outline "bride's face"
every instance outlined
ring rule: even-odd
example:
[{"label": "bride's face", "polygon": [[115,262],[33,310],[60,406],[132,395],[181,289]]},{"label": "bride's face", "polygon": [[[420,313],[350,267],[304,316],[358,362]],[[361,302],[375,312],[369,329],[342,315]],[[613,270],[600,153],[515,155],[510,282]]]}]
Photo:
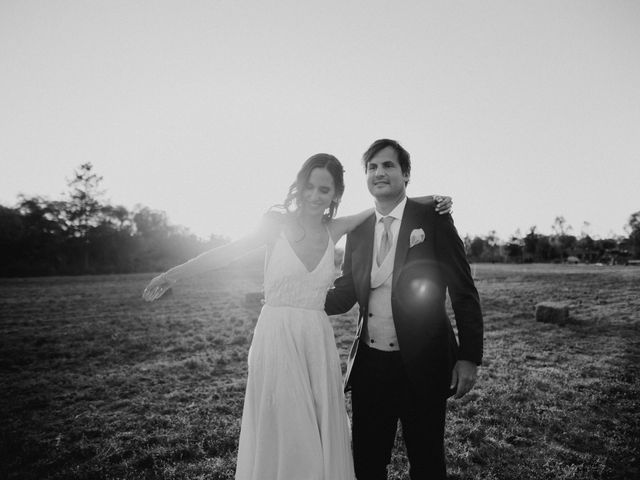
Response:
[{"label": "bride's face", "polygon": [[307,183],[302,189],[302,212],[305,214],[322,216],[326,210],[330,207],[331,203],[335,198],[336,194],[334,181],[332,176],[326,168],[316,168],[311,171]]}]

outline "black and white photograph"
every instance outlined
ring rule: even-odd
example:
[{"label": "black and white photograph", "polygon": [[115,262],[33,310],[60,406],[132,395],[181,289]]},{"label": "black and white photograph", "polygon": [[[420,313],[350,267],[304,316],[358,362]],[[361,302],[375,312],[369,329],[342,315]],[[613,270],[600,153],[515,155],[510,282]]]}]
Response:
[{"label": "black and white photograph", "polygon": [[324,0],[0,0],[0,480],[630,480],[640,478],[640,2],[633,0]]}]

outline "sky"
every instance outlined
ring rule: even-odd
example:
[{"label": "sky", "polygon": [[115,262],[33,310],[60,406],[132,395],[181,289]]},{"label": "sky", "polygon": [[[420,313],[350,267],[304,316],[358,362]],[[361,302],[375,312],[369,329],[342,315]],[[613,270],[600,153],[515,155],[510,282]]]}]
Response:
[{"label": "sky", "polygon": [[133,210],[137,204],[166,212],[171,223],[182,225],[203,238],[213,234],[235,238],[253,230],[268,207],[282,202],[303,161],[316,152],[334,153],[344,164],[346,189],[339,214],[355,213],[372,205],[359,159],[370,143],[379,138],[395,138],[410,152],[413,166],[408,195],[446,194],[454,198],[454,220],[461,236],[495,233],[504,240],[535,225],[540,233],[550,233],[556,216],[563,216],[575,235],[588,234],[597,238],[623,234],[630,215],[640,209],[640,2],[633,0],[333,1],[267,0],[0,0],[0,205],[15,206],[19,194],[61,198],[76,167],[89,161],[103,178],[104,200]]}]

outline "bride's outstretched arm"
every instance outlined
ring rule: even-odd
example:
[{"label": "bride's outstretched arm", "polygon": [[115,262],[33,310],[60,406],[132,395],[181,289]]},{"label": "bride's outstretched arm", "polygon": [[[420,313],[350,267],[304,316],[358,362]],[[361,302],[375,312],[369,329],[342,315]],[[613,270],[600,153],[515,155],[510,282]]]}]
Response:
[{"label": "bride's outstretched arm", "polygon": [[225,245],[207,251],[182,264],[176,266],[159,275],[152,279],[143,292],[143,300],[152,301],[159,298],[173,285],[183,279],[208,271],[225,267],[246,254],[266,244],[273,235],[277,226],[277,221],[270,215],[265,215],[262,224],[255,232]]},{"label": "bride's outstretched arm", "polygon": [[[336,242],[345,234],[349,233],[359,225],[375,211],[372,207],[359,213],[352,215],[336,218],[332,220],[330,227],[333,240]],[[411,199],[423,204],[431,204],[435,203],[434,207],[437,212],[441,214],[446,214],[451,212],[452,208],[452,198],[448,196],[433,195],[435,196],[422,196]]]}]

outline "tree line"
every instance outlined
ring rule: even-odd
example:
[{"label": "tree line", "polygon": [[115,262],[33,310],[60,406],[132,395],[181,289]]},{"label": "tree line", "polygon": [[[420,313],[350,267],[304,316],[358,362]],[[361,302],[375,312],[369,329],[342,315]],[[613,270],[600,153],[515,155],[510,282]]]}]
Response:
[{"label": "tree line", "polygon": [[601,239],[595,239],[583,231],[579,236],[571,234],[572,228],[561,215],[556,217],[552,229],[553,233],[549,235],[539,233],[536,226],[531,226],[526,236],[516,233],[506,242],[501,242],[493,231],[483,237],[478,236],[472,237],[467,236],[463,239],[469,260],[475,262],[536,263],[541,262],[568,263],[586,263],[619,264],[626,265],[631,261],[640,259],[640,211],[631,214],[625,228],[630,235]]},{"label": "tree line", "polygon": [[[84,163],[78,168],[68,182],[69,190],[61,200],[51,200],[38,196],[28,197],[20,194],[16,207],[0,206],[0,277],[150,272],[163,271],[204,251],[227,242],[227,237],[213,234],[208,240],[200,239],[184,227],[170,224],[165,213],[139,204],[131,211],[122,206],[114,206],[102,200],[101,177],[94,172],[92,163]],[[604,239],[594,239],[585,233],[575,237],[563,217],[556,217],[551,235],[540,234],[533,225],[526,235],[515,234],[506,242],[501,241],[492,230],[487,236],[467,236],[463,239],[469,261],[476,262],[561,262],[573,261],[614,264],[640,258],[640,211],[631,214],[626,228],[630,236]]]},{"label": "tree line", "polygon": [[69,190],[61,200],[51,200],[38,196],[28,197],[20,195],[16,206],[12,208],[0,205],[0,277],[148,272],[163,271],[204,251],[227,242],[226,237],[213,235],[207,240],[203,240],[192,234],[184,227],[170,224],[165,212],[154,210],[146,206],[138,205],[131,211],[122,206],[115,206],[101,200],[104,193],[101,189],[102,177],[96,174],[91,163],[85,163],[75,170],[72,179],[68,181]]}]

